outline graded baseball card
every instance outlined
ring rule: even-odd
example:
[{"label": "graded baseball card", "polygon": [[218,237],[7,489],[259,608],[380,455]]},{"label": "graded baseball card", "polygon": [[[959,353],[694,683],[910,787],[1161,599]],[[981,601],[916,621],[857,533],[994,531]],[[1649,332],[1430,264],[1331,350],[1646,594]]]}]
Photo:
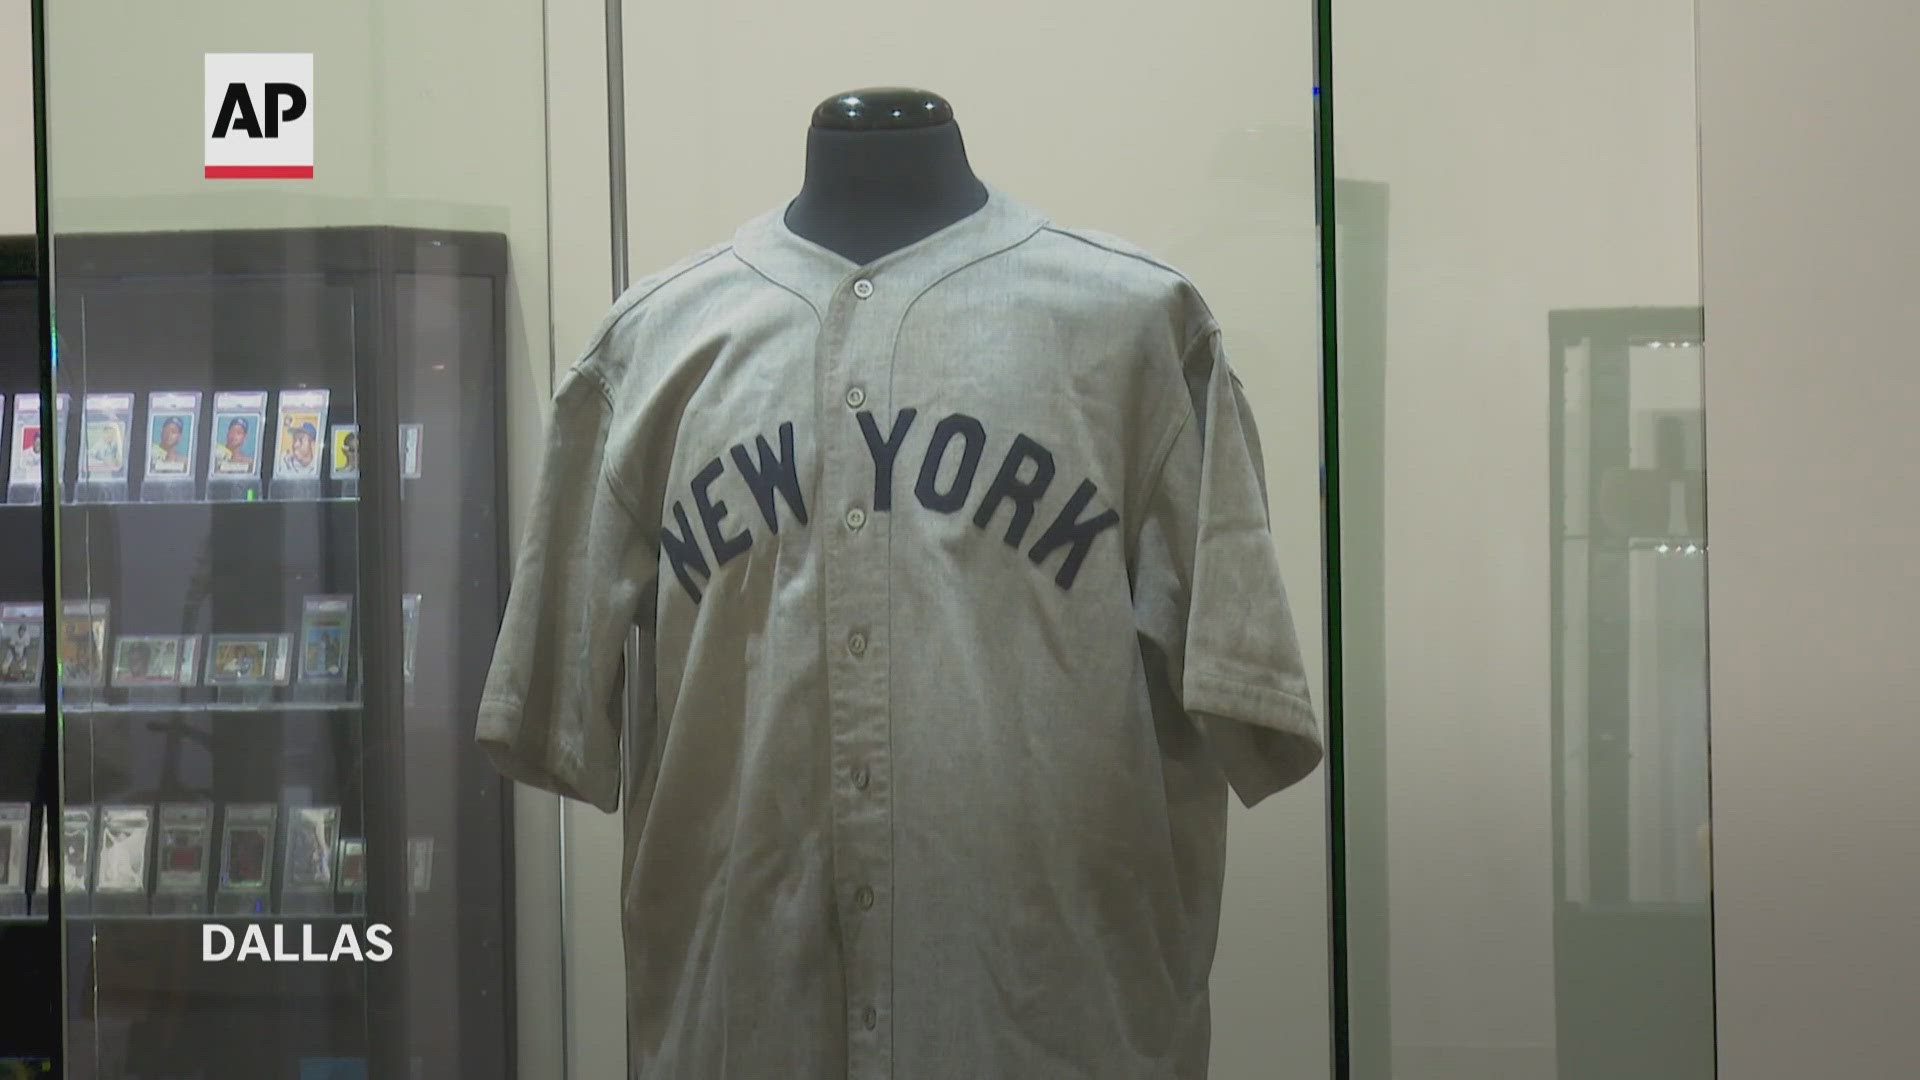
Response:
[{"label": "graded baseball card", "polygon": [[79,478],[84,481],[123,481],[127,479],[134,395],[127,393],[101,393],[85,395]]},{"label": "graded baseball card", "polygon": [[0,603],[0,689],[27,689],[37,687],[41,681],[44,655],[44,609],[40,603]]},{"label": "graded baseball card", "polygon": [[357,425],[334,425],[331,429],[329,444],[329,474],[333,480],[357,479],[359,475],[359,463]]},{"label": "graded baseball card", "polygon": [[409,889],[415,893],[424,893],[428,891],[431,879],[431,868],[434,842],[432,837],[411,837],[407,843],[407,849],[409,873]]},{"label": "graded baseball card", "polygon": [[261,471],[262,436],[265,425],[268,393],[264,391],[218,392],[214,397],[211,422],[208,430],[211,477],[257,478]]},{"label": "graded baseball card", "polygon": [[195,453],[201,395],[198,391],[154,392],[148,396],[145,479],[190,479],[194,476]]},{"label": "graded baseball card", "polygon": [[96,687],[104,683],[110,602],[104,599],[64,601],[59,628],[58,658],[60,680],[69,686]]},{"label": "graded baseball card", "polygon": [[26,803],[0,803],[0,898],[21,892],[25,887],[28,829],[30,818],[30,806]]},{"label": "graded baseball card", "polygon": [[411,683],[414,677],[416,648],[418,633],[421,595],[417,594],[403,594],[403,669],[404,681]]},{"label": "graded baseball card", "polygon": [[282,881],[283,893],[331,893],[336,872],[334,865],[339,808],[331,806],[290,807],[287,825],[286,861]]},{"label": "graded baseball card", "polygon": [[422,425],[418,423],[405,423],[400,425],[399,438],[399,448],[402,470],[402,478],[407,479],[417,479],[421,477]]},{"label": "graded baseball card", "polygon": [[271,869],[277,807],[273,804],[233,804],[226,806],[219,885],[222,891],[268,891],[271,885]]},{"label": "graded baseball card", "polygon": [[[91,844],[94,824],[93,809],[87,806],[70,806],[62,813],[63,825],[62,859],[64,892],[71,894],[83,894],[89,892],[91,863]],[[44,888],[50,884],[50,876],[44,864],[41,870],[40,885]]]},{"label": "graded baseball card", "polygon": [[344,894],[361,894],[366,891],[367,873],[365,842],[364,838],[350,838],[344,837],[339,840],[337,859],[338,891]]},{"label": "graded baseball card", "polygon": [[279,395],[279,420],[276,427],[274,480],[320,478],[322,465],[321,440],[326,427],[329,390],[282,390]]},{"label": "graded baseball card", "polygon": [[204,894],[208,876],[212,825],[212,806],[207,803],[168,803],[160,805],[158,813],[158,849],[156,859],[156,893]]},{"label": "graded baseball card", "polygon": [[198,635],[127,635],[116,640],[112,684],[117,687],[180,687],[193,685],[197,671]]},{"label": "graded baseball card", "polygon": [[205,670],[205,684],[212,686],[281,686],[287,683],[290,660],[289,635],[239,634],[210,634]]},{"label": "graded baseball card", "polygon": [[352,597],[344,595],[318,595],[305,598],[300,633],[300,682],[337,684],[346,682],[351,639]]},{"label": "graded baseball card", "polygon": [[147,806],[102,806],[100,810],[98,853],[96,859],[95,894],[143,894],[147,891],[149,853],[152,831],[152,808]]},{"label": "graded baseball card", "polygon": [[[46,446],[43,436],[41,397],[36,392],[15,395],[9,446],[9,478],[12,485],[38,486],[41,481],[41,455]],[[70,398],[66,393],[57,396],[55,434],[65,433]]]}]

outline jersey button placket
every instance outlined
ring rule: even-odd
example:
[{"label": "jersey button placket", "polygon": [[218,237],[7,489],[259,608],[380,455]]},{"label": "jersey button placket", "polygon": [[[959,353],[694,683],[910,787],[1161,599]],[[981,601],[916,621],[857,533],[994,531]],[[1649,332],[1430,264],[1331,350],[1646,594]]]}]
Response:
[{"label": "jersey button placket", "polygon": [[885,532],[889,515],[868,510],[874,498],[871,465],[856,413],[877,408],[886,396],[873,388],[883,385],[896,311],[869,277],[844,284],[831,303],[830,337],[821,375],[836,391],[824,399],[822,446],[832,455],[824,461],[822,498],[840,507],[841,525],[824,537],[829,642],[828,669],[835,783],[829,800],[834,812],[835,886],[842,909],[844,973],[848,1007],[849,1077],[885,1077],[891,1073],[890,1042],[880,1024],[891,1003],[890,959],[891,809],[885,782],[889,736],[889,696],[885,637],[890,573]]}]

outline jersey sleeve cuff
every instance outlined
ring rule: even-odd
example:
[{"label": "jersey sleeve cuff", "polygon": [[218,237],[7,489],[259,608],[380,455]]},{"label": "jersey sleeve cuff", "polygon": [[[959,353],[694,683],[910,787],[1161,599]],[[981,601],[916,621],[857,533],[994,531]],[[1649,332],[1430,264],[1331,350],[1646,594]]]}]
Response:
[{"label": "jersey sleeve cuff", "polygon": [[1184,704],[1203,732],[1218,765],[1244,806],[1249,807],[1305,778],[1320,764],[1325,752],[1323,735],[1310,701],[1274,687],[1259,685],[1206,672],[1188,671],[1184,680]]},{"label": "jersey sleeve cuff", "polygon": [[532,737],[534,732],[544,730],[524,721],[525,707],[516,702],[495,698],[482,698],[474,737],[497,771],[507,778],[590,804],[609,814],[618,809],[618,783],[605,770],[591,767],[562,755],[549,739]]}]

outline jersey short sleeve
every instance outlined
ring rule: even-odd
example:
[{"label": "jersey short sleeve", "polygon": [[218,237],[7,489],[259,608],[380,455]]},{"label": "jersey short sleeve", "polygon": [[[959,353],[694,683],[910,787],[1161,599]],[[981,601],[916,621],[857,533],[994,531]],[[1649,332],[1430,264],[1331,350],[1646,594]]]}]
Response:
[{"label": "jersey short sleeve", "polygon": [[482,697],[475,737],[503,775],[612,811],[618,808],[621,786],[623,646],[638,611],[651,611],[658,566],[647,531],[605,460],[613,418],[611,389],[589,354],[563,377],[554,394],[541,466],[514,570],[512,586]]},{"label": "jersey short sleeve", "polygon": [[1240,382],[1228,363],[1216,324],[1189,345],[1182,364],[1185,387],[1172,437],[1149,493],[1136,545],[1135,620],[1149,663],[1201,735],[1208,753],[1247,807],[1307,776],[1323,757],[1323,744],[1272,535],[1258,432]]}]

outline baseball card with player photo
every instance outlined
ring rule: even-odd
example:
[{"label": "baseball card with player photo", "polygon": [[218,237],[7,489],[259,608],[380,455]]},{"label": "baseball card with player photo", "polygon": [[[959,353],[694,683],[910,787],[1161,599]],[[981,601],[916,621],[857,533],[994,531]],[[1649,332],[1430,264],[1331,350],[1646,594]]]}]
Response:
[{"label": "baseball card with player photo", "polygon": [[145,476],[147,480],[190,480],[194,474],[201,394],[196,391],[153,392],[148,396]]},{"label": "baseball card with player photo", "polygon": [[304,598],[300,638],[300,681],[304,683],[341,684],[347,681],[351,645],[352,597],[344,595],[317,595]]},{"label": "baseball card with player photo", "polygon": [[334,425],[331,429],[329,444],[329,476],[335,480],[354,480],[359,478],[360,463],[357,425]]},{"label": "baseball card with player photo", "polygon": [[116,640],[112,680],[115,687],[176,687],[193,685],[197,671],[198,635],[125,635]]},{"label": "baseball card with player photo", "polygon": [[223,835],[219,888],[223,893],[263,893],[270,890],[277,807],[273,804],[231,804],[226,807]]},{"label": "baseball card with player photo", "polygon": [[352,895],[362,894],[366,891],[367,877],[365,839],[344,837],[339,840],[337,856],[337,888],[340,893]]},{"label": "baseball card with player photo", "polygon": [[[48,447],[43,435],[41,396],[36,393],[24,393],[15,396],[9,440],[9,486],[38,487],[42,477],[42,453]],[[64,434],[70,397],[60,393],[56,406],[56,432]]]},{"label": "baseball card with player photo", "polygon": [[405,423],[400,425],[399,438],[399,450],[403,479],[418,479],[421,475],[421,461],[423,429],[420,423]]},{"label": "baseball card with player photo", "polygon": [[267,392],[263,391],[217,392],[214,397],[211,422],[208,432],[209,444],[209,475],[214,478],[255,479],[261,475],[262,435],[266,420]]},{"label": "baseball card with player photo", "polygon": [[116,894],[144,896],[147,889],[153,808],[146,806],[102,806],[99,817],[99,838],[95,872],[95,895],[102,896]]},{"label": "baseball card with player photo", "polygon": [[155,894],[179,894],[203,898],[208,878],[213,808],[207,803],[165,803],[158,809]]},{"label": "baseball card with player photo", "polygon": [[59,628],[58,655],[60,681],[70,687],[99,687],[105,681],[110,602],[104,599],[64,601]]},{"label": "baseball card with player photo", "polygon": [[331,894],[334,886],[336,845],[339,808],[332,806],[303,806],[291,808],[287,824],[287,837],[282,884],[283,894]]},{"label": "baseball card with player photo", "polygon": [[285,390],[279,394],[279,417],[276,428],[274,480],[316,480],[320,477],[323,458],[321,447],[328,407],[329,390]]},{"label": "baseball card with player photo", "polygon": [[89,482],[113,482],[127,480],[130,454],[131,428],[134,396],[129,393],[101,393],[85,395],[84,405],[79,479]]},{"label": "baseball card with player photo", "polygon": [[[89,806],[70,806],[62,813],[62,866],[64,893],[82,895],[88,893],[90,888],[92,842],[94,823],[93,809]],[[51,884],[47,869],[43,864],[39,885],[44,888]]]},{"label": "baseball card with player photo", "polygon": [[38,688],[42,676],[44,653],[44,612],[40,603],[0,603],[0,689],[17,691]]},{"label": "baseball card with player photo", "polygon": [[210,686],[281,686],[288,682],[290,635],[234,634],[214,634],[209,639],[204,682]]}]

